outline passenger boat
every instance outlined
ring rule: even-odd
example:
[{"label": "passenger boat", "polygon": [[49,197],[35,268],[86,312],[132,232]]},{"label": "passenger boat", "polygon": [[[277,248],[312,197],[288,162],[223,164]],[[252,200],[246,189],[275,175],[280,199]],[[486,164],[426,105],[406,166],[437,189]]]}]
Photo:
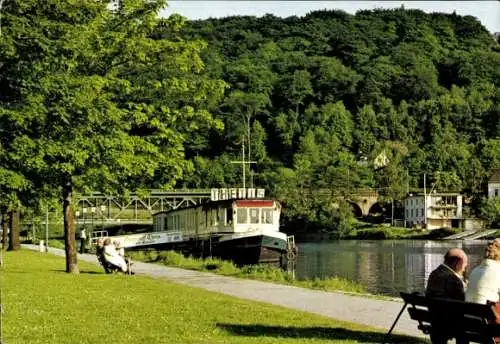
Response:
[{"label": "passenger boat", "polygon": [[[196,256],[213,256],[232,261],[238,265],[265,263],[274,263],[283,265],[286,260],[289,249],[289,239],[286,234],[279,231],[281,204],[275,200],[259,198],[240,198],[242,192],[231,192],[231,189],[226,189],[226,197],[222,191],[222,197],[213,197],[209,202],[182,208],[157,213],[153,215],[153,226],[154,232],[170,233],[180,233],[180,239],[165,245],[175,250],[179,250],[186,254],[192,254]],[[248,193],[255,196],[257,193]]]}]

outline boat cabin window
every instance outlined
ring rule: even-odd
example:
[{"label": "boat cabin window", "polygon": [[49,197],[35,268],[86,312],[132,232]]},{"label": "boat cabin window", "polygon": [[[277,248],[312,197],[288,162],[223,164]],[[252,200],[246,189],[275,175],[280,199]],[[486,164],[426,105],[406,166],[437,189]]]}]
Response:
[{"label": "boat cabin window", "polygon": [[242,224],[247,223],[247,208],[238,208],[237,211],[237,223]]},{"label": "boat cabin window", "polygon": [[218,224],[219,217],[217,211],[217,209],[212,209],[211,213],[212,219],[212,226],[217,226]]},{"label": "boat cabin window", "polygon": [[259,209],[257,208],[251,208],[249,209],[250,215],[250,222],[251,224],[255,224],[259,223]]},{"label": "boat cabin window", "polygon": [[226,211],[226,223],[228,224],[232,224],[233,220],[233,209],[231,208],[227,208]]},{"label": "boat cabin window", "polygon": [[272,224],[273,222],[273,209],[269,209],[263,208],[261,210],[261,223],[264,224]]}]

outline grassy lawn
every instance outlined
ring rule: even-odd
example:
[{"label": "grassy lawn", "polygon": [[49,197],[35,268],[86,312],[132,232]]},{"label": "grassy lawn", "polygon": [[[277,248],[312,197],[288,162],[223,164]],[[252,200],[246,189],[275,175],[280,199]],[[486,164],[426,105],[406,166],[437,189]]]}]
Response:
[{"label": "grassy lawn", "polygon": [[[136,276],[104,275],[97,266],[80,262],[81,275],[69,275],[64,272],[64,262],[63,258],[32,251],[4,252],[4,267],[1,275],[3,294],[3,333],[5,343],[60,343],[69,344],[76,343],[270,343],[381,343],[384,334],[365,327],[336,321],[322,317],[256,302],[244,301],[219,294],[151,278]],[[406,343],[424,343],[419,340],[401,336],[392,336],[393,342]]]}]

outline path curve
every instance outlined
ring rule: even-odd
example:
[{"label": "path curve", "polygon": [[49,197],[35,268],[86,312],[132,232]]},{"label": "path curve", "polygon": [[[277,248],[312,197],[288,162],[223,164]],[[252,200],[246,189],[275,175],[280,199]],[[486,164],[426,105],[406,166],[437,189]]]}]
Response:
[{"label": "path curve", "polygon": [[[403,306],[402,300],[383,300],[334,292],[320,291],[273,283],[217,275],[212,273],[187,270],[150,263],[134,262],[133,270],[137,275],[141,275],[165,279],[175,282],[216,292],[244,299],[263,302],[316,314],[336,319],[370,326],[387,331],[390,327]],[[417,328],[417,323],[409,318],[408,312],[404,311],[393,332],[418,337],[425,337]],[[87,262],[98,264],[96,256],[91,254],[78,254],[78,259]],[[49,248],[49,253],[64,257],[64,249]],[[23,247],[34,250],[40,250],[38,245],[22,245]]]}]

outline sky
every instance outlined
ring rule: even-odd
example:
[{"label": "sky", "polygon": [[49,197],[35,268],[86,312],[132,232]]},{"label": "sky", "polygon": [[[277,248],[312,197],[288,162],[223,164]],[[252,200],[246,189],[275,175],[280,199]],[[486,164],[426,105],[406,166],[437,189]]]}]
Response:
[{"label": "sky", "polygon": [[354,14],[357,10],[380,8],[396,8],[402,5],[406,8],[420,9],[426,12],[440,12],[451,13],[455,10],[458,15],[471,15],[478,18],[490,32],[500,32],[500,1],[496,0],[484,1],[353,1],[311,1],[307,0],[299,1],[224,1],[200,0],[194,1],[190,0],[178,1],[168,1],[169,7],[161,12],[161,16],[167,16],[173,13],[178,13],[190,19],[198,19],[217,18],[235,15],[247,15],[262,16],[269,13],[279,17],[302,16],[314,10],[329,9],[339,9]]}]

